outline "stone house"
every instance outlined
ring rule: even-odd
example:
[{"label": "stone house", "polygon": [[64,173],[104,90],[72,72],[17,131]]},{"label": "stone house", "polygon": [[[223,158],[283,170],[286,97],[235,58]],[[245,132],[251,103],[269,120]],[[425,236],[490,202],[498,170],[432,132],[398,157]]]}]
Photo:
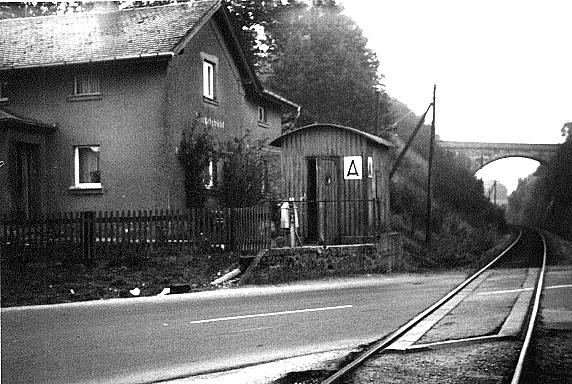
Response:
[{"label": "stone house", "polygon": [[283,114],[299,112],[299,106],[264,88],[256,76],[241,47],[237,28],[221,0],[211,0],[106,12],[0,20],[0,162],[0,212],[31,217],[50,212],[112,210],[177,209],[185,206],[183,172],[177,156],[183,132],[198,124],[222,140],[249,134],[252,138],[272,140],[281,135]]}]

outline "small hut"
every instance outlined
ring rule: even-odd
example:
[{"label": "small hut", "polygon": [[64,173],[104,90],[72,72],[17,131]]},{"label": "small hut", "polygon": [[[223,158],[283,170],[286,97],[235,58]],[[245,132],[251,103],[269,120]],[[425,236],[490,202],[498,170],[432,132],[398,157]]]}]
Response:
[{"label": "small hut", "polygon": [[331,124],[314,124],[287,132],[273,141],[271,145],[282,148],[281,164],[285,199],[294,198],[300,220],[299,236],[308,244],[325,242],[329,244],[356,243],[363,242],[388,229],[389,211],[389,148],[393,146],[391,142],[377,136],[349,127]]}]

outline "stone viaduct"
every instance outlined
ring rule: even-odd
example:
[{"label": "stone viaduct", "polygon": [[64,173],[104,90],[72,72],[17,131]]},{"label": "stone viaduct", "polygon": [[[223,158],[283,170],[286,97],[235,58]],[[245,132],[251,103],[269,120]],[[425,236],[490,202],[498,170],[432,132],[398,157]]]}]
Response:
[{"label": "stone viaduct", "polygon": [[492,162],[503,158],[512,157],[522,157],[532,159],[542,163],[548,162],[558,149],[559,144],[534,144],[512,143],[495,143],[439,141],[441,147],[453,152],[458,155],[462,155],[470,160],[470,168],[471,172],[475,173],[486,165]]}]

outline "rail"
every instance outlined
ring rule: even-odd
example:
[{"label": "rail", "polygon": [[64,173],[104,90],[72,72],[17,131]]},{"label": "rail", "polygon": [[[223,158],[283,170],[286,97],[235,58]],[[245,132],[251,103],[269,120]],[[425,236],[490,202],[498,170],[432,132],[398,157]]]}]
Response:
[{"label": "rail", "polygon": [[[350,362],[325,379],[321,384],[332,384],[339,383],[341,379],[361,365],[375,354],[379,353],[388,347],[418,324],[443,306],[472,282],[498,262],[523,239],[523,230],[521,229],[517,237],[504,251],[437,302],[419,314],[388,336],[373,345]],[[546,257],[546,243],[543,235],[542,237],[543,245],[543,260],[541,269],[536,287],[536,292],[532,314],[530,317],[527,333],[513,378],[512,384],[518,384],[521,377],[527,350],[530,340],[538,311],[540,296],[544,277]]]},{"label": "rail", "polygon": [[525,362],[537,317],[539,308],[546,267],[547,249],[546,240],[544,235],[540,233],[543,245],[543,260],[539,278],[536,287],[533,307],[529,321],[526,334],[512,379],[510,384],[518,384],[521,380]]}]

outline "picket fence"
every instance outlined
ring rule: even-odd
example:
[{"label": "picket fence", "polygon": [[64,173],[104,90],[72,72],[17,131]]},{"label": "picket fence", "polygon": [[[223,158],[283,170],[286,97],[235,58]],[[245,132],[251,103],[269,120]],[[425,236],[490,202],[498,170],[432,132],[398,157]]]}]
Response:
[{"label": "picket fence", "polygon": [[193,247],[211,251],[234,251],[253,252],[267,247],[270,239],[269,205],[265,204],[244,208],[230,208],[215,210],[198,209],[194,210],[174,211],[170,210],[105,212],[74,212],[50,214],[38,219],[25,220],[6,216],[0,217],[0,248],[3,260],[17,259],[21,262],[42,261],[49,258],[70,259],[87,262],[130,250],[136,252],[161,247]]}]

